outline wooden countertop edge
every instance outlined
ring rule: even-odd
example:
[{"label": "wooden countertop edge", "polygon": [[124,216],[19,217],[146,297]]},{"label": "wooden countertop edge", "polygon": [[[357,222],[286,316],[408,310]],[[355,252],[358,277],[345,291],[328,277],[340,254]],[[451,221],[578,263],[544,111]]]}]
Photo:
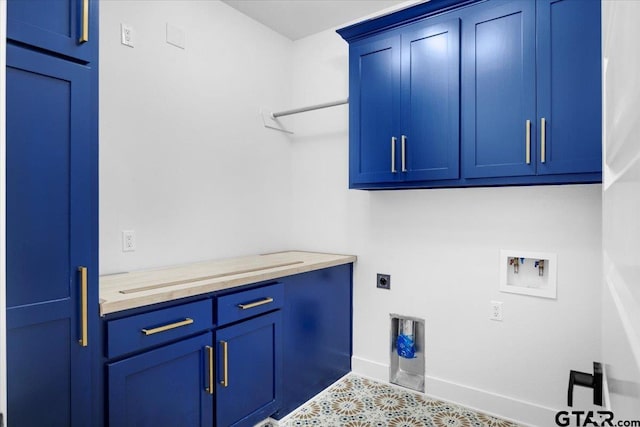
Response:
[{"label": "wooden countertop edge", "polygon": [[159,290],[144,291],[137,295],[129,294],[121,300],[110,300],[101,296],[100,301],[100,315],[103,316],[121,311],[194,296],[231,289],[235,287],[266,281],[336,266],[356,262],[357,257],[352,255],[346,255],[330,254],[341,258],[320,262],[296,264],[290,266],[275,268],[267,268],[256,272],[231,276],[222,280],[221,279],[205,280],[163,288]]}]

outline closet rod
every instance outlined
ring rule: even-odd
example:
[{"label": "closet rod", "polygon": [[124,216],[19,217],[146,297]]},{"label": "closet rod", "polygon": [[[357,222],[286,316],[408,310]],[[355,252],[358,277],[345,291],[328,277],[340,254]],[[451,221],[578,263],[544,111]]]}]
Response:
[{"label": "closet rod", "polygon": [[346,104],[348,104],[349,100],[348,98],[341,100],[319,104],[311,106],[282,111],[280,112],[272,113],[272,117],[276,118],[315,110],[336,106]]}]

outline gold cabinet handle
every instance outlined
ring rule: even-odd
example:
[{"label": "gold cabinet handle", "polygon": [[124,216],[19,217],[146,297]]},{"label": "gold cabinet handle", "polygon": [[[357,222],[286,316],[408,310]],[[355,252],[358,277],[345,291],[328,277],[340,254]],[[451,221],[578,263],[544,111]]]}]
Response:
[{"label": "gold cabinet handle", "polygon": [[229,384],[228,381],[228,342],[220,340],[220,344],[222,345],[223,359],[223,378],[220,382],[221,385],[226,388]]},{"label": "gold cabinet handle", "polygon": [[406,142],[407,138],[406,135],[402,135],[401,138],[401,171],[403,172],[407,172],[406,165]]},{"label": "gold cabinet handle", "polygon": [[184,320],[177,322],[149,329],[145,328],[141,329],[142,333],[147,336],[184,326],[194,323],[194,320],[190,318],[185,318]]},{"label": "gold cabinet handle", "polygon": [[530,120],[526,120],[526,136],[525,140],[526,148],[526,164],[530,164],[531,162],[531,122]]},{"label": "gold cabinet handle", "polygon": [[395,148],[397,140],[397,138],[392,136],[391,141],[391,172],[393,173],[397,173],[397,171],[395,165]]},{"label": "gold cabinet handle", "polygon": [[214,349],[210,346],[206,346],[208,358],[209,373],[208,380],[208,386],[206,390],[210,395],[214,395]]},{"label": "gold cabinet handle", "polygon": [[265,298],[265,299],[251,303],[241,304],[236,305],[241,309],[244,310],[249,309],[267,304],[271,303],[275,300],[274,299],[270,297]]},{"label": "gold cabinet handle", "polygon": [[80,275],[80,301],[81,323],[81,334],[79,342],[82,347],[88,347],[88,300],[87,296],[88,288],[88,271],[87,267],[81,266],[77,268]]},{"label": "gold cabinet handle", "polygon": [[89,41],[89,0],[82,0],[81,21],[81,28],[79,40],[80,43],[84,43]]},{"label": "gold cabinet handle", "polygon": [[545,163],[546,161],[546,120],[545,118],[541,118],[541,126],[540,130],[541,134],[541,163]]}]

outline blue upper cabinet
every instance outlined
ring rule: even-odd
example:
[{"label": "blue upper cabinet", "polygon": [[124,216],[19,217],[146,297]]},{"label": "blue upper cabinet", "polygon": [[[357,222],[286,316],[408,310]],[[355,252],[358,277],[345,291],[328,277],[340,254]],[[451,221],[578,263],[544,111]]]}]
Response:
[{"label": "blue upper cabinet", "polygon": [[[350,188],[368,189],[585,183],[601,182],[601,85],[600,4],[599,0],[511,0],[507,1],[433,0],[396,13],[350,26],[338,31],[350,44]],[[377,69],[393,70],[383,90],[378,79],[363,83],[365,68],[359,56],[385,38],[399,45],[400,67],[396,55],[378,56]],[[363,167],[373,162],[385,173],[362,175]],[[364,116],[366,109],[382,112],[384,103],[384,114]],[[394,88],[400,85],[400,101]],[[372,153],[373,138],[379,138]],[[399,82],[394,78],[399,69]]]},{"label": "blue upper cabinet", "polygon": [[98,0],[7,0],[7,38],[11,40],[40,48],[58,54],[86,62],[97,60],[96,49],[98,37],[97,18],[98,20]]},{"label": "blue upper cabinet", "polygon": [[430,24],[421,23],[352,44],[350,51],[350,184],[352,188],[366,188],[372,184],[459,178],[459,20],[452,20],[444,23]]},{"label": "blue upper cabinet", "polygon": [[537,153],[538,163],[538,174],[581,173],[600,172],[602,159],[601,96],[601,33],[600,29],[601,11],[600,0],[537,0],[537,119],[539,148]]},{"label": "blue upper cabinet", "polygon": [[391,182],[397,179],[397,168],[398,136],[400,109],[400,35],[395,33],[368,40],[351,47],[350,54],[350,142],[350,184],[355,185],[376,182]]},{"label": "blue upper cabinet", "polygon": [[535,174],[535,158],[532,154],[532,143],[535,139],[532,123],[535,119],[535,2],[529,1],[506,2],[497,7],[490,3],[478,6],[479,10],[465,22],[463,34],[463,60],[465,65],[464,82],[463,112],[464,176],[468,178],[517,176]]},{"label": "blue upper cabinet", "polygon": [[460,23],[458,18],[450,21],[431,25],[420,23],[410,26],[402,33],[402,91],[400,151],[400,171],[405,181],[420,181],[446,179],[455,179],[459,177],[459,81]]}]

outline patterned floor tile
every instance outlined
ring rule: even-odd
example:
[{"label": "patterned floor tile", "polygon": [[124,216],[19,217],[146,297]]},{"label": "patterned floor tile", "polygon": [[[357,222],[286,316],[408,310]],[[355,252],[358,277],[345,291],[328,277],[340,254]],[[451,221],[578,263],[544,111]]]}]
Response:
[{"label": "patterned floor tile", "polygon": [[318,427],[518,427],[516,424],[449,403],[431,399],[421,394],[388,385],[355,375],[349,374],[318,396],[299,408],[278,424],[279,427],[313,426]]}]

